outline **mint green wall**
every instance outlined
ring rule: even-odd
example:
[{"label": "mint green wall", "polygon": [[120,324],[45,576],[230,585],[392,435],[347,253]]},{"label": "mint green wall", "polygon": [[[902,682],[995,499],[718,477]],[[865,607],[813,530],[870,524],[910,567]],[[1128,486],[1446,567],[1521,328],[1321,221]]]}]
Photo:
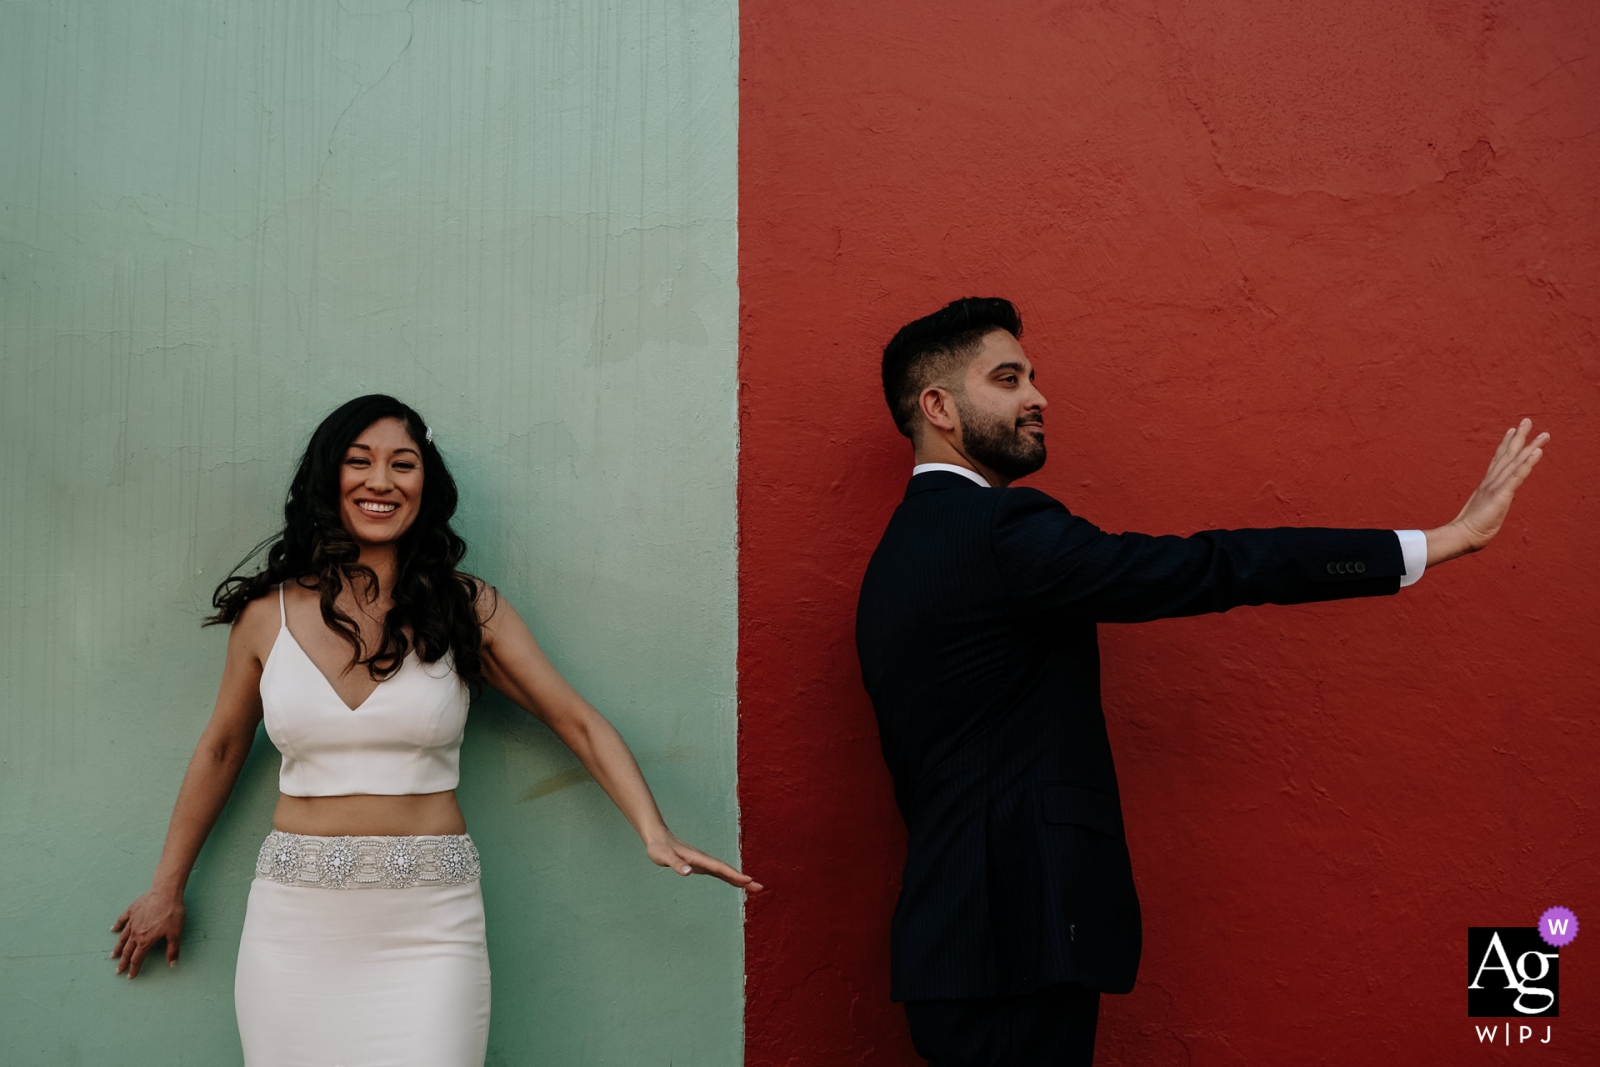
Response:
[{"label": "mint green wall", "polygon": [[[190,929],[178,971],[155,965],[134,984],[112,978],[110,921],[148,882],[180,777],[215,693],[226,633],[198,628],[214,584],[276,522],[292,462],[319,417],[358,392],[392,391],[423,411],[462,485],[470,568],[497,583],[529,620],[561,669],[623,730],[679,834],[735,859],[735,289],[736,7],[708,0],[509,3],[453,0],[215,3],[0,2],[0,740],[0,1061],[10,1065],[237,1064],[231,977],[255,849],[268,828],[278,759],[263,736],[190,884]],[[728,886],[651,867],[622,817],[543,726],[495,698],[475,707],[463,761],[462,805],[483,853],[495,997],[490,1064],[737,1064],[742,1056],[741,902]]]}]

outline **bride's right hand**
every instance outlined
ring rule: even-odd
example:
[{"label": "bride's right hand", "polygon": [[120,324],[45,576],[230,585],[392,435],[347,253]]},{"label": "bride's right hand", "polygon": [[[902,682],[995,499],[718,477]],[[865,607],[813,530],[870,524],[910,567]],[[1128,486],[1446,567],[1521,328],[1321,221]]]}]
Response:
[{"label": "bride's right hand", "polygon": [[151,889],[133,902],[121,915],[111,929],[121,935],[111,957],[118,960],[115,974],[120,975],[126,971],[129,979],[136,977],[148,952],[163,939],[167,942],[166,956],[169,966],[175,966],[178,960],[180,936],[186,914],[181,893],[175,895]]}]

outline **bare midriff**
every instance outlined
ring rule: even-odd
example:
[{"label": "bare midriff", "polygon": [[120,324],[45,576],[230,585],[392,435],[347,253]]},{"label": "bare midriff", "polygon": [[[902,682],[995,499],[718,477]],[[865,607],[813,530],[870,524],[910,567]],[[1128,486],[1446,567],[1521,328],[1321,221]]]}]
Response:
[{"label": "bare midriff", "polygon": [[466,833],[466,826],[453,790],[426,794],[404,795],[360,795],[301,797],[281,794],[273,818],[273,827],[281,832],[317,836],[428,836]]}]

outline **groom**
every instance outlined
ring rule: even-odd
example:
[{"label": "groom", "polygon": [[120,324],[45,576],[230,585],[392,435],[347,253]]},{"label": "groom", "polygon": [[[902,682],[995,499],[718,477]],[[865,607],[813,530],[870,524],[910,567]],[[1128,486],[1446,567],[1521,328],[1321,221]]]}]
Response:
[{"label": "groom", "polygon": [[1036,389],[1017,311],[1003,298],[967,298],[903,327],[883,351],[883,386],[896,426],[914,445],[912,479],[865,572],[857,614],[857,650],[909,839],[902,891],[892,923],[892,998],[905,1004],[915,1047],[935,1067],[1040,1067],[1091,1063],[1100,992],[1129,992],[1141,952],[1140,918],[1100,695],[1096,624],[1184,616],[1264,603],[1284,604],[1394,594],[1437,563],[1483,548],[1501,527],[1516,488],[1538,461],[1548,433],[1528,442],[1529,420],[1503,437],[1487,475],[1454,521],[1433,530],[1290,528],[1204,531],[1189,537],[1105,533],[1039,490],[1007,487],[1045,463],[1044,396]]}]

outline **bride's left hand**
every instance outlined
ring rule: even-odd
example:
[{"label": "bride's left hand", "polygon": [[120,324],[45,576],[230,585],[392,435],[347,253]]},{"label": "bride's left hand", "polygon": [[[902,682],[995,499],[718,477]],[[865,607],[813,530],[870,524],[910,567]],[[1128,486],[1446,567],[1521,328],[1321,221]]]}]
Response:
[{"label": "bride's left hand", "polygon": [[738,888],[757,893],[763,889],[762,885],[733,867],[705,853],[686,844],[673,835],[669,833],[647,842],[647,852],[651,860],[658,865],[670,868],[676,873],[686,876],[696,873],[714,876]]}]

